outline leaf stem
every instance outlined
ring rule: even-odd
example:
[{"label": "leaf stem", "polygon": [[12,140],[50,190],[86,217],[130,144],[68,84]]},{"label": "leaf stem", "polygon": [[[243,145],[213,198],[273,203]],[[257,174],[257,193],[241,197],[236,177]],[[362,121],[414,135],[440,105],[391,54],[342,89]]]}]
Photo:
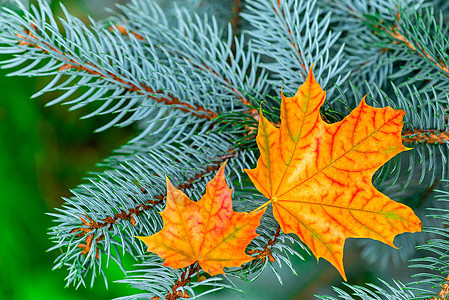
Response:
[{"label": "leaf stem", "polygon": [[262,209],[272,203],[272,200],[270,200],[268,201],[262,205],[250,212],[250,214],[254,213]]}]

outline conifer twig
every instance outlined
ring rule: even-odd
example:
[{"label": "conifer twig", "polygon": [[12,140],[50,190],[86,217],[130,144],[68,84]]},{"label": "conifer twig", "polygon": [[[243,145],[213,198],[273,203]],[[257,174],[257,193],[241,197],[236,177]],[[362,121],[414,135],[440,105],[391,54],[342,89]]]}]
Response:
[{"label": "conifer twig", "polygon": [[[131,82],[128,82],[109,71],[101,72],[96,66],[91,63],[87,63],[83,65],[71,59],[66,57],[65,53],[60,49],[56,48],[43,41],[41,43],[63,57],[65,64],[60,67],[58,71],[63,71],[69,69],[75,69],[79,71],[84,71],[90,74],[100,76],[100,78],[109,78],[113,80],[110,82],[119,82],[125,85],[127,90],[131,92],[136,92],[140,94],[145,94],[142,90],[151,94],[160,93],[143,84],[137,85]],[[151,95],[147,95],[148,98],[167,105],[174,105],[173,108],[190,113],[200,118],[211,120],[218,117],[217,113],[199,106],[195,106],[181,101],[175,97],[170,95],[165,95],[165,97],[156,97]],[[22,35],[16,34],[20,39],[19,45],[25,45],[37,48],[42,50],[45,52],[49,52],[43,48],[35,41],[33,39],[38,40],[38,38],[34,36],[31,30],[25,30],[27,37]],[[36,26],[32,25],[35,30],[37,30]]]},{"label": "conifer twig", "polygon": [[280,226],[278,226],[274,235],[273,236],[267,243],[264,247],[263,250],[249,250],[248,253],[249,255],[258,254],[254,257],[257,259],[261,259],[261,262],[265,262],[265,261],[268,256],[268,260],[272,262],[276,262],[271,252],[273,245],[277,242],[277,238],[281,235],[281,230]]},{"label": "conifer twig", "polygon": [[240,13],[242,8],[240,0],[233,0],[231,8],[232,13],[232,17],[230,23],[231,23],[232,31],[235,35],[237,32],[239,27],[240,17]]},{"label": "conifer twig", "polygon": [[408,143],[417,143],[438,144],[443,144],[449,142],[449,133],[445,131],[441,130],[434,130],[414,129],[413,131],[409,130],[405,130],[403,133],[402,141]]},{"label": "conifer twig", "polygon": [[[424,49],[414,44],[403,35],[400,31],[398,24],[396,23],[388,27],[383,26],[381,21],[379,25],[375,25],[376,28],[383,30],[392,37],[396,39],[398,43],[400,42],[407,47],[418,54],[419,56],[428,58],[432,63],[443,71],[445,76],[449,78],[449,70],[445,63],[444,63],[442,59],[438,61],[431,57],[429,53]],[[400,15],[397,11],[396,16],[397,23],[400,21]]]},{"label": "conifer twig", "polygon": [[[190,282],[191,278],[195,273],[199,273],[199,264],[195,263],[194,263],[189,266],[182,272],[180,277],[173,286],[172,289],[165,297],[166,300],[175,300],[179,298],[190,298],[190,296],[185,290],[183,294],[183,292],[179,290],[178,289],[185,286]],[[156,297],[152,297],[151,300],[160,300],[161,298],[157,296]],[[193,266],[196,264],[196,267]]]},{"label": "conifer twig", "polygon": [[[206,64],[204,61],[201,65],[195,63],[195,67],[203,71],[207,71],[213,74],[218,77],[220,77],[223,82],[222,84],[228,89],[233,92],[236,96],[241,102],[250,108],[245,112],[251,115],[258,115],[259,113],[256,108],[251,107],[251,102],[239,93],[231,84],[228,78],[220,75]],[[239,15],[241,10],[241,5],[240,0],[234,0],[232,8],[233,16],[231,20],[232,31],[235,35],[238,25],[240,19]],[[129,31],[121,25],[115,23],[115,27],[117,28],[118,32],[126,36],[133,35],[139,40],[146,42],[146,40],[143,36],[138,34],[133,31]],[[234,38],[231,47],[231,52],[235,55],[235,41]],[[231,64],[232,58],[228,56],[227,60],[228,64]],[[109,31],[113,31],[115,29],[113,26],[109,26]],[[189,58],[184,58],[188,61],[194,64]]]},{"label": "conifer twig", "polygon": [[[239,28],[240,17],[240,13],[242,8],[240,0],[233,0],[231,7],[231,20],[230,22],[233,34],[236,35],[237,32]],[[233,39],[231,46],[231,50],[235,57],[236,52],[236,48],[235,39]],[[229,64],[231,62],[231,58],[229,56],[228,61]]]},{"label": "conifer twig", "polygon": [[[80,217],[83,224],[87,226],[73,229],[71,233],[80,231],[75,235],[78,237],[82,237],[96,229],[97,229],[109,226],[115,223],[119,220],[129,220],[134,226],[136,222],[133,215],[139,216],[143,211],[151,209],[155,206],[164,202],[166,194],[162,194],[157,196],[152,200],[147,200],[146,203],[137,206],[126,211],[122,210],[120,213],[116,213],[114,216],[110,216],[99,221],[95,221],[89,217],[85,215],[88,221],[82,217]],[[219,160],[215,160],[214,165],[207,166],[206,170],[196,174],[195,176],[189,179],[184,183],[177,186],[178,189],[183,190],[187,189],[193,186],[193,182],[207,174],[218,170],[222,162],[224,162],[229,156],[224,156]],[[146,194],[147,192],[142,186],[141,191]],[[109,229],[113,229],[110,226]]]},{"label": "conifer twig", "polygon": [[[128,35],[131,34],[139,40],[144,41],[146,40],[143,36],[138,34],[133,31],[129,31],[129,33],[126,28],[118,24],[115,24],[115,26],[119,32],[121,34],[126,36],[130,36]],[[114,30],[114,26],[110,26],[108,30],[112,32]]]},{"label": "conifer twig", "polygon": [[[230,82],[229,79],[225,78],[226,77],[220,75],[215,71],[211,69],[208,65],[203,62],[201,65],[196,64],[195,67],[199,69],[199,70],[206,71],[210,72],[216,76],[221,78],[224,82],[226,87],[234,93],[235,93],[237,98],[244,104],[250,107],[251,103],[248,99],[247,99],[242,96],[236,89],[232,87]],[[120,33],[128,37],[130,33],[137,37],[138,36],[138,40],[145,41],[146,41],[144,37],[138,34],[133,31],[129,31],[129,33],[126,28],[118,24],[114,25]],[[109,28],[110,32],[114,30],[114,27],[110,26]],[[231,44],[231,48],[235,48],[235,43]],[[186,58],[186,60],[192,63],[193,65],[193,63],[190,59]],[[228,60],[232,59],[229,56]],[[251,111],[255,110],[252,107]],[[238,17],[238,10],[237,12],[236,11]]]},{"label": "conifer twig", "polygon": [[443,300],[448,299],[449,291],[449,275],[448,275],[445,280],[445,282],[442,286],[441,290],[438,295],[439,296],[433,297],[427,300]]},{"label": "conifer twig", "polygon": [[[283,25],[287,31],[288,35],[288,40],[294,48],[296,51],[299,57],[302,57],[302,54],[294,42],[295,40],[290,29],[288,28],[287,24],[284,23]],[[275,5],[273,5],[273,8],[276,14],[282,14],[282,17],[285,18],[285,13],[283,12],[281,12],[281,1],[279,0],[277,1],[278,7],[277,9]],[[308,70],[304,64],[300,61],[299,62],[299,63],[302,68],[300,71],[304,78],[306,78],[308,73]]]},{"label": "conifer twig", "polygon": [[[122,210],[120,213],[116,213],[114,216],[110,216],[99,221],[95,221],[87,215],[83,215],[86,218],[80,217],[81,221],[85,226],[84,227],[74,228],[70,233],[79,232],[74,236],[79,237],[83,237],[87,234],[86,243],[87,244],[81,243],[77,246],[83,250],[79,254],[88,254],[90,250],[93,241],[94,235],[89,233],[97,229],[109,226],[109,229],[112,230],[112,225],[118,221],[127,220],[134,226],[136,225],[136,220],[134,216],[139,216],[144,211],[151,209],[155,206],[164,202],[166,194],[157,195],[153,200],[147,200],[146,203],[139,205],[126,211]],[[229,158],[235,157],[237,149],[230,149],[231,154],[214,159],[214,164],[207,167],[205,171],[198,173],[193,177],[189,179],[184,183],[177,186],[178,189],[183,190],[187,189],[193,186],[193,182],[207,174],[218,170],[221,164]],[[97,242],[103,240],[103,234],[96,238]],[[147,192],[142,186],[141,189],[142,193],[146,194]],[[98,250],[97,248],[96,258],[98,259]]]}]

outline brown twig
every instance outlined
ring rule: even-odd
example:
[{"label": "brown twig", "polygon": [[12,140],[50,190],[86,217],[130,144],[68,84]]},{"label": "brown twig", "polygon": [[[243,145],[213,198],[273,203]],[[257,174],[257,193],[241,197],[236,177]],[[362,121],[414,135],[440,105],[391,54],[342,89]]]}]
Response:
[{"label": "brown twig", "polygon": [[275,262],[275,260],[271,252],[273,245],[277,242],[277,238],[281,235],[281,230],[279,226],[278,226],[274,235],[273,236],[267,243],[262,250],[249,250],[247,253],[251,255],[256,254],[258,255],[254,256],[257,259],[261,259],[261,263],[265,262],[265,261],[267,257],[269,261],[274,262]]},{"label": "brown twig", "polygon": [[[231,23],[232,32],[234,36],[236,35],[239,27],[240,17],[240,13],[242,8],[240,0],[235,0],[232,2],[231,9],[231,13],[232,11],[230,25]],[[235,40],[233,39],[231,46],[231,50],[235,57],[236,49]],[[227,62],[230,63],[230,57]]]},{"label": "brown twig", "polygon": [[[143,95],[147,95],[148,98],[167,105],[174,105],[173,108],[190,113],[200,118],[204,118],[210,120],[218,117],[217,113],[199,106],[194,106],[190,104],[182,102],[174,96],[168,95],[158,97],[147,94],[153,94],[160,93],[160,91],[155,91],[150,87],[143,84],[137,85],[131,82],[129,82],[123,79],[109,71],[98,71],[98,68],[92,63],[81,64],[67,57],[63,51],[52,46],[45,42],[39,42],[49,48],[63,57],[62,60],[66,63],[59,68],[59,71],[70,69],[75,69],[79,71],[84,71],[90,74],[98,76],[101,78],[108,78],[112,80],[112,82],[119,82],[124,85],[125,85],[127,90],[132,92],[136,92]],[[33,34],[31,30],[25,30],[26,36],[16,34],[21,40],[18,45],[32,46],[45,52],[47,51],[34,40],[38,40]],[[36,26],[32,25],[35,30],[37,31]],[[135,36],[141,36],[134,33]]]},{"label": "brown twig", "polygon": [[449,293],[449,275],[448,275],[445,280],[447,281],[443,284],[441,290],[438,295],[439,296],[433,297],[427,300],[444,300],[448,299]]},{"label": "brown twig", "polygon": [[[383,21],[379,19],[379,24],[373,26],[374,27],[385,32],[397,41],[392,42],[396,44],[402,43],[406,46],[413,51],[417,52],[420,57],[426,57],[442,70],[445,71],[445,76],[449,77],[449,70],[445,63],[440,59],[438,62],[430,56],[428,52],[421,48],[417,49],[413,43],[406,38],[401,32],[400,34],[400,29],[397,23],[390,26],[385,26]],[[347,8],[352,16],[362,21],[370,23],[369,21],[353,8],[347,4]],[[388,51],[388,47],[379,48],[382,53]],[[399,22],[400,20],[400,16],[399,12],[396,12],[396,21]],[[360,64],[362,65],[367,64],[366,63]],[[375,34],[377,33],[373,32]]]},{"label": "brown twig", "polygon": [[[165,193],[155,197],[154,200],[148,200],[145,204],[141,204],[133,208],[117,213],[113,216],[110,216],[99,221],[95,221],[88,216],[84,215],[87,219],[80,217],[81,221],[86,226],[82,227],[73,229],[70,233],[78,232],[75,237],[82,237],[96,229],[105,227],[110,226],[109,229],[112,229],[111,225],[115,223],[119,220],[129,220],[134,225],[137,223],[133,215],[138,216],[144,211],[151,209],[156,205],[164,203],[165,197]],[[221,159],[215,161],[214,165],[208,166],[205,171],[200,172],[193,177],[188,180],[184,183],[177,186],[178,189],[184,190],[189,188],[193,186],[193,182],[207,174],[215,171],[219,169],[221,163],[225,161],[229,156],[225,156]],[[143,193],[147,193],[145,189],[141,188]]]},{"label": "brown twig", "polygon": [[439,182],[439,180],[436,180],[430,187],[426,189],[426,190],[421,196],[421,200],[420,202],[424,201],[435,189],[437,186]]},{"label": "brown twig", "polygon": [[188,267],[188,271],[187,273],[187,269],[182,272],[180,279],[177,280],[175,284],[172,288],[172,292],[169,292],[167,296],[166,295],[166,300],[175,300],[181,297],[183,298],[187,298],[191,297],[187,294],[187,292],[182,293],[181,291],[178,291],[178,288],[182,287],[189,283],[191,278],[194,274],[199,272],[199,267],[198,263],[197,266],[193,268],[193,263],[192,265]]},{"label": "brown twig", "polygon": [[[94,230],[109,226],[110,231],[112,229],[112,225],[118,221],[127,220],[134,226],[136,225],[136,220],[134,216],[139,216],[144,211],[151,209],[155,206],[164,202],[165,198],[165,194],[158,195],[152,200],[147,200],[146,203],[139,205],[126,211],[122,210],[120,213],[116,213],[114,216],[110,216],[99,221],[95,221],[87,215],[82,215],[86,218],[80,217],[80,219],[84,226],[79,228],[75,228],[69,233],[73,233],[77,232],[76,237],[83,237],[87,234],[89,234],[86,239],[86,244],[81,243],[77,246],[82,249],[80,255],[89,253],[93,240],[95,234],[90,234]],[[230,154],[214,159],[214,164],[207,167],[205,171],[200,172],[188,180],[184,183],[177,186],[178,189],[183,190],[187,189],[193,186],[193,182],[207,174],[216,171],[224,161],[236,155],[236,149],[229,150]],[[97,242],[103,240],[103,234],[96,238]],[[147,192],[142,186],[141,189],[142,193],[146,194]],[[97,248],[96,258],[98,259],[98,250]]]},{"label": "brown twig", "polygon": [[[251,107],[251,102],[240,94],[231,84],[229,80],[223,76],[219,75],[219,74],[204,63],[200,65],[196,64],[195,67],[203,71],[207,71],[222,79],[227,88],[235,94],[237,98],[244,104]],[[234,0],[233,5],[233,17],[231,21],[234,34],[237,29],[239,18],[239,14],[241,9],[241,5],[240,0]],[[115,26],[119,32],[124,35],[129,36],[129,32],[130,33],[137,37],[138,36],[140,41],[145,41],[145,38],[132,31],[128,32],[126,28],[118,24],[115,25]],[[252,115],[258,114],[258,110],[254,108],[249,108],[246,112]],[[236,54],[235,53],[235,45],[234,40],[231,46],[232,53]],[[113,31],[115,28],[111,26],[108,30]],[[227,61],[230,63],[232,58],[230,56]],[[191,59],[186,59],[189,61]]]},{"label": "brown twig", "polygon": [[[190,282],[192,275],[199,272],[199,264],[194,268],[194,264],[190,265],[187,269],[182,272],[180,279],[177,280],[175,284],[172,288],[172,291],[167,294],[166,300],[175,300],[179,298],[189,298],[190,296],[185,292],[178,291],[178,288],[185,285]],[[267,257],[271,262],[276,262],[271,252],[273,245],[277,242],[277,238],[281,235],[280,227],[278,226],[275,233],[271,239],[267,243],[262,250],[249,250],[248,254],[252,255],[253,254],[258,254],[254,257],[257,259],[261,259],[261,263],[265,261]],[[161,297],[153,297],[152,300],[159,300]]]},{"label": "brown twig", "polygon": [[[145,41],[145,38],[141,35],[138,34],[133,31],[129,31],[129,34],[128,32],[126,28],[118,24],[115,24],[115,26],[119,32],[120,34],[128,36],[131,34],[136,37],[136,39],[143,41]],[[110,26],[108,30],[112,32],[114,29],[114,27],[112,26]]]},{"label": "brown twig", "polygon": [[[403,131],[402,142],[407,143],[414,143],[425,144],[423,143],[432,144],[443,144],[449,142],[449,133],[443,130],[433,130],[417,129],[412,130],[407,130]],[[257,111],[253,116],[258,122],[260,113]],[[246,126],[245,128],[249,131],[253,131],[257,129],[255,128]],[[274,125],[279,128],[280,122]]]},{"label": "brown twig", "polygon": [[412,131],[410,130],[405,130],[403,133],[402,141],[406,143],[416,143],[439,144],[443,144],[449,142],[449,133],[445,131],[444,131],[416,129]]},{"label": "brown twig", "polygon": [[[81,253],[79,254],[84,255],[82,254],[87,255],[90,251],[92,244],[94,235],[89,235],[86,239],[86,244],[81,243],[77,246],[82,249]],[[104,236],[105,235],[102,235],[96,239],[97,242],[103,240]],[[95,257],[97,259],[99,259],[99,250],[97,247]]]},{"label": "brown twig", "polygon": [[231,8],[232,14],[231,21],[230,21],[233,33],[236,34],[238,30],[240,19],[240,13],[242,8],[240,0],[234,0]]},{"label": "brown twig", "polygon": [[[183,292],[179,290],[178,289],[187,285],[190,281],[192,277],[195,273],[199,273],[199,267],[198,263],[194,268],[195,263],[184,269],[180,277],[173,286],[172,289],[165,297],[166,300],[175,300],[179,298],[190,298],[190,296],[185,290],[183,294]],[[160,297],[153,297],[150,299],[155,300],[160,300]]]},{"label": "brown twig", "polygon": [[434,181],[430,187],[426,189],[426,190],[421,196],[419,200],[419,201],[415,207],[419,207],[420,206],[426,201],[428,196],[433,192],[439,183],[441,179],[438,179]]},{"label": "brown twig", "polygon": [[[449,78],[449,70],[445,63],[441,60],[437,61],[429,55],[429,54],[425,49],[421,48],[417,45],[416,46],[403,35],[400,31],[398,24],[396,23],[388,27],[384,26],[381,21],[379,25],[374,26],[379,29],[384,31],[399,42],[403,43],[407,47],[413,51],[417,52],[419,56],[428,58],[431,61],[438,67],[445,72],[444,75]],[[398,11],[395,16],[398,23],[400,20],[400,15]]]},{"label": "brown twig", "polygon": [[[236,89],[232,87],[230,81],[226,78],[220,75],[215,71],[210,68],[210,67],[203,63],[203,64],[200,65],[196,64],[195,67],[203,71],[207,71],[210,72],[216,76],[221,78],[227,86],[226,87],[234,93],[240,101],[246,105],[250,106],[251,105],[250,101],[243,97]],[[124,35],[128,36],[128,31],[122,26],[117,24],[115,25],[120,33]],[[138,40],[146,41],[145,40],[142,36],[137,34],[132,31],[129,32],[142,38]],[[114,27],[110,26],[109,30],[114,30]],[[190,61],[189,59],[186,60]]]},{"label": "brown twig", "polygon": [[[291,30],[288,28],[287,24],[284,23],[283,25],[286,30],[287,30],[288,34],[288,39],[289,41],[296,51],[299,57],[302,57],[302,54],[298,48],[295,43],[295,39],[292,34]],[[277,3],[278,4],[278,8],[275,7],[277,6],[273,6],[273,8],[276,14],[280,14],[281,13],[283,18],[285,18],[285,14],[284,12],[280,12],[281,11],[281,4],[280,0],[278,0]],[[305,79],[307,77],[308,71],[308,70],[304,64],[300,61],[299,62],[300,66],[302,67],[301,72]]]}]

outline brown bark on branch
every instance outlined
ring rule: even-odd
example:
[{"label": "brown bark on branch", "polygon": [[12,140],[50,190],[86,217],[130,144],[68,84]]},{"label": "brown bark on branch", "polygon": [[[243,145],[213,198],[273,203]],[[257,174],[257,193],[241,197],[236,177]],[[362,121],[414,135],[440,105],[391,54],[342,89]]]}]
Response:
[{"label": "brown bark on branch", "polygon": [[231,24],[232,30],[234,34],[234,36],[237,32],[239,27],[240,17],[240,13],[242,8],[240,0],[234,0],[232,3],[231,9],[232,13],[232,17],[230,22]]},{"label": "brown bark on branch", "polygon": [[[129,34],[128,32],[126,28],[118,24],[115,25],[120,34],[128,36],[131,34],[136,37],[136,39],[143,41],[145,41],[145,38],[141,35],[138,34],[133,31],[129,31]],[[110,26],[108,30],[112,32],[114,29],[114,27],[112,26]]]},{"label": "brown bark on branch", "polygon": [[[431,61],[439,68],[444,72],[444,76],[449,77],[449,69],[441,58],[437,61],[429,55],[429,54],[425,49],[421,48],[417,45],[415,45],[411,42],[401,33],[398,25],[396,24],[386,27],[381,24],[376,26],[376,28],[383,30],[392,37],[396,39],[398,43],[401,43],[413,51],[415,51],[419,56],[428,58]],[[400,19],[400,15],[398,11],[396,14],[396,19],[399,23]]]},{"label": "brown bark on branch", "polygon": [[261,259],[261,263],[266,262],[264,261],[268,258],[270,262],[275,262],[275,260],[273,256],[271,251],[273,246],[277,241],[277,239],[280,235],[281,234],[281,230],[280,226],[278,226],[274,235],[273,236],[267,243],[264,247],[263,250],[249,250],[247,253],[251,255],[256,254],[258,255],[254,256],[257,259]]},{"label": "brown bark on branch", "polygon": [[[58,49],[44,42],[39,42],[49,48],[56,53],[64,57],[62,61],[66,63],[60,67],[59,71],[70,69],[75,69],[79,71],[84,71],[90,74],[98,76],[101,78],[108,78],[113,81],[122,83],[128,91],[135,92],[143,95],[149,93],[151,94],[160,93],[160,91],[156,91],[149,87],[143,84],[137,85],[120,78],[116,75],[108,71],[101,72],[91,63],[81,64],[71,59],[66,57],[65,53],[60,49]],[[182,111],[187,112],[200,118],[211,120],[219,116],[218,114],[210,110],[208,110],[200,106],[194,106],[190,104],[182,102],[174,96],[168,95],[161,97],[156,97],[151,95],[147,95],[148,98],[167,105],[174,105],[173,108],[178,109]],[[36,40],[38,40],[30,30],[25,30],[26,36],[16,34],[21,40],[18,45],[32,46],[45,52],[48,52],[38,44]],[[33,27],[37,30],[35,26]]]},{"label": "brown bark on branch", "polygon": [[[194,66],[203,71],[207,71],[222,79],[224,82],[226,87],[233,92],[238,99],[243,103],[248,106],[252,105],[251,104],[250,101],[242,96],[236,89],[232,87],[230,81],[226,78],[220,75],[215,71],[210,68],[210,67],[203,63],[204,64]],[[129,36],[128,31],[122,26],[118,24],[115,25],[120,33],[124,35]],[[143,38],[137,38],[142,41],[146,41],[142,36],[137,34],[132,31],[129,32],[136,36],[142,37]],[[114,30],[114,27],[111,26],[109,29],[110,31]],[[255,109],[251,109],[251,111],[255,111]],[[188,62],[189,61],[191,60],[187,58]]]},{"label": "brown bark on branch", "polygon": [[439,144],[449,143],[449,133],[445,131],[444,131],[416,129],[412,131],[410,130],[404,130],[402,139],[404,143],[416,143]]},{"label": "brown bark on branch", "polygon": [[[195,266],[196,262],[185,269],[181,275],[181,278],[177,280],[177,281],[173,287],[171,292],[169,292],[165,298],[167,300],[175,300],[179,298],[189,298],[190,296],[185,292],[178,291],[178,287],[184,286],[189,283],[191,278],[194,274],[199,272],[199,265]],[[253,254],[258,254],[254,257],[257,259],[261,259],[261,263],[265,262],[267,258],[272,262],[276,262],[272,255],[271,250],[273,246],[276,242],[281,233],[280,227],[278,226],[275,233],[271,239],[267,243],[262,250],[249,250],[248,254],[252,255]],[[160,300],[160,297],[153,297],[152,300]]]},{"label": "brown bark on branch", "polygon": [[[113,216],[110,216],[99,221],[95,221],[89,217],[85,215],[88,220],[87,220],[80,216],[82,223],[87,227],[82,227],[73,229],[70,233],[77,232],[76,237],[82,237],[96,229],[106,227],[116,223],[119,220],[129,220],[134,226],[136,222],[133,215],[138,216],[144,211],[151,209],[158,204],[162,204],[165,200],[165,194],[160,194],[162,195],[156,196],[153,200],[149,200],[145,203],[137,206],[133,208],[127,210],[123,210],[119,213],[117,213]],[[223,156],[222,159],[215,161],[214,165],[208,166],[205,171],[200,172],[193,177],[189,179],[184,183],[177,186],[178,189],[184,190],[189,188],[193,186],[193,182],[207,174],[218,170],[220,166],[229,156]],[[141,187],[142,193],[147,193],[145,189]],[[113,227],[108,227],[111,229]]]},{"label": "brown bark on branch", "polygon": [[[193,263],[193,264],[184,269],[180,277],[173,286],[172,289],[165,297],[166,300],[175,300],[181,298],[190,298],[190,296],[186,291],[182,292],[183,291],[178,290],[178,288],[186,286],[190,281],[192,277],[195,273],[199,273],[199,267],[198,263],[195,268],[194,265],[197,263]],[[151,300],[159,300],[162,298],[157,296],[156,297],[152,297]]]},{"label": "brown bark on branch", "polygon": [[[296,51],[299,57],[302,57],[302,54],[298,48],[295,43],[295,39],[292,34],[291,30],[288,28],[287,24],[284,23],[283,25],[286,30],[287,30],[288,34],[288,40]],[[276,14],[281,15],[284,19],[285,17],[285,13],[281,11],[281,4],[280,0],[278,0],[277,3],[278,7],[274,6],[273,7],[274,10]],[[300,70],[305,79],[307,76],[309,70],[306,67],[300,60],[299,63],[302,69]]]},{"label": "brown bark on branch", "polygon": [[447,281],[443,284],[441,290],[438,295],[439,296],[433,297],[427,300],[444,300],[448,299],[449,293],[449,275],[448,275],[445,280]]}]

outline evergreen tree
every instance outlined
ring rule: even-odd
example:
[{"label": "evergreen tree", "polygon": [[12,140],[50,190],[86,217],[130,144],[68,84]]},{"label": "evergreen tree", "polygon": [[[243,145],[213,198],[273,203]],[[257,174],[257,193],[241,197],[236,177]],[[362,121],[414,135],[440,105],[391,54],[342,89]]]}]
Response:
[{"label": "evergreen tree", "polygon": [[[321,296],[322,299],[445,299],[449,293],[449,231],[447,227],[449,192],[447,186],[449,145],[448,119],[449,57],[449,4],[444,0],[326,0],[318,1],[296,0],[187,0],[169,1],[131,0],[129,4],[117,6],[108,19],[85,24],[62,7],[64,18],[55,18],[47,1],[39,0],[35,6],[6,3],[0,15],[0,53],[13,55],[1,63],[3,68],[12,68],[11,76],[48,76],[52,80],[34,96],[51,93],[55,98],[46,105],[65,104],[72,110],[83,108],[89,111],[84,118],[110,114],[110,122],[99,127],[98,132],[117,126],[136,126],[140,133],[99,165],[105,168],[102,173],[91,173],[84,183],[71,191],[73,196],[52,214],[55,224],[49,231],[55,246],[50,250],[61,252],[53,268],[67,268],[67,285],[93,285],[99,275],[108,284],[107,267],[117,263],[127,276],[121,281],[137,289],[136,294],[122,299],[172,299],[201,296],[224,288],[239,290],[232,278],[252,281],[269,268],[279,277],[278,266],[287,266],[294,272],[292,258],[311,259],[304,255],[308,250],[296,236],[282,233],[269,208],[264,215],[256,237],[246,250],[257,259],[238,268],[226,269],[226,276],[208,276],[195,264],[183,269],[174,269],[162,265],[163,259],[146,252],[147,247],[135,236],[149,236],[161,230],[163,224],[159,213],[164,209],[167,186],[165,176],[192,199],[198,200],[222,163],[227,161],[228,185],[234,189],[233,202],[235,211],[251,211],[266,201],[242,170],[254,168],[259,154],[256,142],[257,127],[260,111],[274,124],[279,123],[281,94],[293,95],[306,78],[311,66],[327,97],[321,116],[330,123],[342,120],[368,94],[368,104],[379,107],[391,106],[406,111],[402,140],[414,150],[401,153],[386,164],[375,174],[374,185],[383,193],[413,208],[423,222],[425,234],[403,235],[397,238],[404,248],[400,252],[367,240],[360,240],[361,258],[387,267],[396,262],[412,259],[414,278],[398,281],[391,277],[362,285],[346,284],[345,289],[335,288],[335,296]],[[122,264],[124,257],[131,257],[137,262],[133,267]]]}]

